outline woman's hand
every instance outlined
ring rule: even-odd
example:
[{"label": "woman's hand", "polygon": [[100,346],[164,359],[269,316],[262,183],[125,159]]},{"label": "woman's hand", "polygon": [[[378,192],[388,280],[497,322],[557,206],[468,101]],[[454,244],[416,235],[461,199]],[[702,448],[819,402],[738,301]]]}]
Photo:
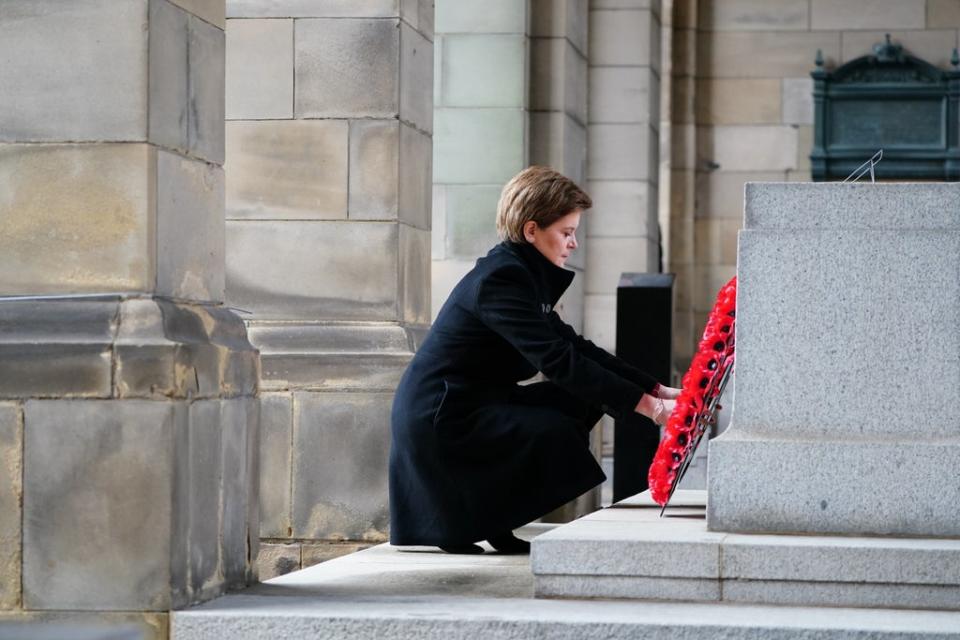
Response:
[{"label": "woman's hand", "polygon": [[661,399],[674,399],[678,397],[681,392],[681,389],[666,386],[658,384],[652,394]]},{"label": "woman's hand", "polygon": [[675,405],[674,399],[666,399],[645,393],[635,407],[635,411],[647,417],[659,426],[665,425]]}]

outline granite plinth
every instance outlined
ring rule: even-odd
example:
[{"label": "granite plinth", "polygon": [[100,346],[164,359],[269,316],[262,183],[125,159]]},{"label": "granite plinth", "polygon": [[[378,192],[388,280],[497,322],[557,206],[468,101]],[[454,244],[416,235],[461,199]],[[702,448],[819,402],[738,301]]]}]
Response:
[{"label": "granite plinth", "polygon": [[537,596],[557,598],[625,598],[645,600],[675,600],[827,607],[860,607],[890,609],[934,609],[960,611],[960,540],[950,539],[849,536],[753,535],[707,531],[705,515],[706,493],[701,491],[680,491],[661,519],[658,508],[646,492],[540,536],[533,543],[531,562]]}]

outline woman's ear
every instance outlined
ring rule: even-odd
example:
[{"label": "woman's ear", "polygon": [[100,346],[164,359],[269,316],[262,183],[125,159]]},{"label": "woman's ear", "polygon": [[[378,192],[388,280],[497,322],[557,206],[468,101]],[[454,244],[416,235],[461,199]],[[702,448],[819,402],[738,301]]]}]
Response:
[{"label": "woman's ear", "polygon": [[522,229],[525,240],[529,243],[533,243],[535,237],[534,233],[537,227],[537,223],[531,220],[524,223]]}]

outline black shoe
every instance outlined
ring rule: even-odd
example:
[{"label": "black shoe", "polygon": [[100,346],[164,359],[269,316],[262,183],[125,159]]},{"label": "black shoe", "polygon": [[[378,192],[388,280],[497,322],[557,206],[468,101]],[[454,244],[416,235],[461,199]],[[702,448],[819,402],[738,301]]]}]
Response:
[{"label": "black shoe", "polygon": [[530,543],[516,537],[510,532],[487,538],[487,540],[496,551],[502,554],[530,554]]},{"label": "black shoe", "polygon": [[446,553],[455,554],[467,554],[471,555],[484,553],[484,549],[478,545],[474,544],[466,544],[462,545],[458,545],[440,546],[439,548]]}]

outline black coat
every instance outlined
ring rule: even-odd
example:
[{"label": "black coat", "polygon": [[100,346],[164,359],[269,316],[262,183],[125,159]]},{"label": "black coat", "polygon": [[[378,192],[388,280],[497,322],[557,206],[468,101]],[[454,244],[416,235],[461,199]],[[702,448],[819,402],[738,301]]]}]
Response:
[{"label": "black coat", "polygon": [[[615,417],[632,412],[644,391],[652,390],[657,381],[579,336],[552,309],[575,274],[553,264],[530,244],[501,243],[493,248],[455,287],[399,383],[393,406],[390,470],[391,543],[399,545],[451,545],[473,542],[517,528],[573,499],[606,479],[589,450],[588,433],[603,411]],[[540,370],[550,382],[517,386]]]}]

